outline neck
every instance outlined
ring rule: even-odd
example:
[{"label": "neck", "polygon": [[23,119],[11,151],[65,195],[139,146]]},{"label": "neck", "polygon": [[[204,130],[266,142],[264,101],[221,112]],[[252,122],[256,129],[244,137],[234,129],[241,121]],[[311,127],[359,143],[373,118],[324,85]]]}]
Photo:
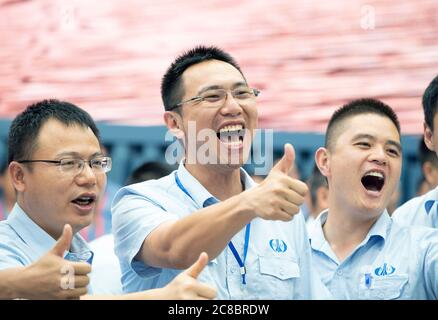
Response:
[{"label": "neck", "polygon": [[329,201],[329,211],[327,219],[323,227],[324,236],[326,240],[339,260],[342,261],[352,253],[355,248],[364,240],[372,226],[378,218],[367,218],[367,214],[352,215],[353,211],[358,209],[350,208],[344,204],[342,205],[338,205],[333,201]]},{"label": "neck", "polygon": [[241,193],[243,189],[240,176],[240,168],[232,169],[222,169],[216,165],[194,165],[186,164],[185,167],[212,195],[221,201],[223,201],[231,197]]}]

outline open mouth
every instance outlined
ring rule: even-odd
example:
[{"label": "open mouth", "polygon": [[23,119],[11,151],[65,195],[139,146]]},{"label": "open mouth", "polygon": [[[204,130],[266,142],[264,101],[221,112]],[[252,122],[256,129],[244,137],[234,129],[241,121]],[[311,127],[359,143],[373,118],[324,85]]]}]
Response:
[{"label": "open mouth", "polygon": [[238,146],[242,145],[244,138],[245,133],[246,131],[243,125],[239,124],[240,125],[229,125],[222,128],[217,132],[217,138],[223,143],[232,146]]},{"label": "open mouth", "polygon": [[72,200],[73,203],[78,205],[82,207],[84,207],[88,206],[92,204],[96,201],[96,196],[92,195],[87,196],[83,195],[76,198],[77,199]]},{"label": "open mouth", "polygon": [[382,189],[384,185],[385,181],[385,177],[383,173],[375,171],[371,171],[367,173],[362,177],[361,181],[366,190],[371,191],[375,191],[380,192]]}]

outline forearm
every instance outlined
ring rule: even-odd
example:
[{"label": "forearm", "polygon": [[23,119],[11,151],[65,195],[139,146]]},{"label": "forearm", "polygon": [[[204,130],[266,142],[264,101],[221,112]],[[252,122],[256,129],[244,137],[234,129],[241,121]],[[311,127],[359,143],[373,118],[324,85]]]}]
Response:
[{"label": "forearm", "polygon": [[252,208],[243,201],[240,194],[216,205],[202,209],[185,217],[177,221],[165,224],[157,228],[145,241],[137,258],[149,265],[157,267],[183,269],[188,267],[195,262],[201,252],[206,252],[211,259],[214,259],[225,247],[233,236],[255,217]]},{"label": "forearm", "polygon": [[22,267],[13,268],[0,271],[0,299],[9,299],[24,298],[23,286],[27,286],[25,281],[20,281],[20,275],[24,268]]}]

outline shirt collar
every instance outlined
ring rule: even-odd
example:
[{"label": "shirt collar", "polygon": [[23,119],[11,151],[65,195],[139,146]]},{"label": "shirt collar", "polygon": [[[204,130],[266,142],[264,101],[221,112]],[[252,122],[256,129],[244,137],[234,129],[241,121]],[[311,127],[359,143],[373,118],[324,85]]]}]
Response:
[{"label": "shirt collar", "polygon": [[[328,245],[323,232],[323,226],[327,219],[328,215],[328,208],[327,210],[322,211],[312,225],[308,233],[310,242],[312,248],[316,250],[322,251],[323,247]],[[369,239],[375,236],[386,240],[392,223],[392,221],[386,209],[383,213],[373,225],[362,243],[363,244],[368,243]]]},{"label": "shirt collar", "polygon": [[[13,208],[7,219],[8,223],[28,246],[32,248],[36,256],[40,257],[45,254],[55,245],[56,241],[46,232],[33,221],[16,202]],[[87,243],[77,232],[73,237],[70,252],[80,252],[91,251]]]},{"label": "shirt collar", "polygon": [[[202,184],[194,177],[190,173],[185,167],[183,161],[181,161],[178,168],[177,173],[179,180],[190,196],[195,202],[198,207],[201,208],[203,207],[204,203],[207,199],[214,198]],[[249,189],[257,185],[256,183],[248,174],[243,168],[240,168],[240,175],[244,185],[245,190]]]}]

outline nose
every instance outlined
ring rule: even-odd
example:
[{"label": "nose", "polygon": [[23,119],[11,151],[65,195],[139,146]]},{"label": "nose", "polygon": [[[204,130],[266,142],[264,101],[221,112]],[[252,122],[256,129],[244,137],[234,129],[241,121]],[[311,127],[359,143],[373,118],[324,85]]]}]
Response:
[{"label": "nose", "polygon": [[238,100],[234,98],[231,92],[227,92],[226,96],[225,97],[225,101],[221,109],[221,111],[222,115],[237,116],[241,114],[242,112],[242,107],[238,102]]},{"label": "nose", "polygon": [[387,155],[383,146],[375,146],[377,147],[373,148],[373,151],[370,156],[370,161],[374,162],[380,165],[386,165],[387,163]]},{"label": "nose", "polygon": [[97,181],[96,174],[92,169],[89,163],[85,162],[81,171],[76,177],[76,180],[79,185],[85,185],[92,186],[96,185]]}]

